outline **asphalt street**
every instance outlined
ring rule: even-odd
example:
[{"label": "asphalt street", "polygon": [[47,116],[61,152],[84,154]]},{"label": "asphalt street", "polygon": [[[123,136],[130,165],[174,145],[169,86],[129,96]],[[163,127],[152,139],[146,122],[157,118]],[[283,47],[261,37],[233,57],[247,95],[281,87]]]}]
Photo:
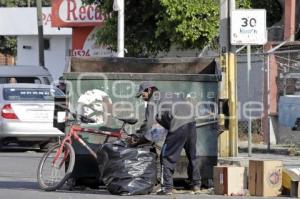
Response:
[{"label": "asphalt street", "polygon": [[[95,190],[91,189],[69,191],[65,189],[54,192],[47,192],[40,190],[37,184],[36,177],[36,172],[39,161],[43,153],[32,151],[8,151],[0,153],[0,199],[69,199],[101,199],[126,198],[193,198],[228,198],[228,197],[211,195],[206,194],[194,195],[186,193],[182,194],[175,194],[171,196],[143,195],[145,196],[114,196],[109,194],[104,188]],[[240,197],[230,197],[231,198],[242,198]]]}]

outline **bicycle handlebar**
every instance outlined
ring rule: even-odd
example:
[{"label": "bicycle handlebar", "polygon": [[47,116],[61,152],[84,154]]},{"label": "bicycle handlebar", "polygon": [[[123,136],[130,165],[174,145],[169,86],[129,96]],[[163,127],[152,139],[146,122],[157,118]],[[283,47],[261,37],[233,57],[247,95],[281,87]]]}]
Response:
[{"label": "bicycle handlebar", "polygon": [[85,117],[87,116],[79,115],[81,122],[86,123],[96,123],[96,120],[95,120],[91,118]]},{"label": "bicycle handlebar", "polygon": [[83,115],[75,113],[70,111],[69,109],[65,108],[66,111],[72,115],[72,117],[77,118],[79,116],[80,121],[83,123],[96,123],[96,120],[95,120],[91,118],[89,118]]},{"label": "bicycle handlebar", "polygon": [[[78,118],[79,115],[79,120],[83,123],[96,123],[96,120],[95,120],[91,118],[87,118],[89,117],[76,113],[72,112],[67,108],[65,108],[66,111],[71,114],[73,118]],[[138,120],[135,118],[124,118],[114,117],[117,119],[125,123],[132,125],[136,123],[137,123]]]}]

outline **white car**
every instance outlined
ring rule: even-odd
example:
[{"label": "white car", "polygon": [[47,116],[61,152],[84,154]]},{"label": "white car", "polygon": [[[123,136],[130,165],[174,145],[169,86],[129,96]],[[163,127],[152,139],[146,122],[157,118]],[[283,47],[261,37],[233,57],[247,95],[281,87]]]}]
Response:
[{"label": "white car", "polygon": [[53,80],[49,71],[39,66],[11,66],[2,66],[1,64],[0,69],[0,84],[10,83],[11,82],[11,78],[14,78],[14,81],[18,83],[25,83],[46,84],[50,84],[54,81]]},{"label": "white car", "polygon": [[53,127],[54,103],[54,96],[64,96],[63,92],[57,88],[49,85],[37,84],[21,84],[0,84],[0,148],[7,145],[16,144],[30,146],[38,144],[42,148],[46,146],[50,141],[55,140],[60,136],[64,136],[64,133]]}]

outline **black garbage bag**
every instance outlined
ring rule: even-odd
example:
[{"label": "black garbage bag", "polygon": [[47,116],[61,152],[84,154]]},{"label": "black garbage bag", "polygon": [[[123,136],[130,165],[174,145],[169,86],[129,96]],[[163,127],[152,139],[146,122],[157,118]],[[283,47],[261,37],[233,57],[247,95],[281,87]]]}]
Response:
[{"label": "black garbage bag", "polygon": [[149,147],[145,148],[131,148],[127,147],[125,142],[117,141],[113,143],[108,143],[104,144],[102,148],[97,151],[99,170],[101,179],[105,184],[107,189],[111,194],[120,195],[138,195],[149,194],[153,189],[156,183],[157,177],[156,154],[152,152]]}]

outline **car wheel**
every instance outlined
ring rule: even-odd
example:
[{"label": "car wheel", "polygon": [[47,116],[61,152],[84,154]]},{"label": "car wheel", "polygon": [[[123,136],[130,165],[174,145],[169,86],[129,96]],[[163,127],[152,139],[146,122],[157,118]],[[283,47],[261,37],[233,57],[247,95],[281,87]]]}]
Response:
[{"label": "car wheel", "polygon": [[41,151],[46,151],[52,146],[50,142],[44,142],[40,144],[39,145]]},{"label": "car wheel", "polygon": [[58,143],[58,139],[54,138],[52,139],[50,139],[50,140],[39,143],[39,147],[41,152],[43,152],[47,151],[49,151],[47,150]]}]

